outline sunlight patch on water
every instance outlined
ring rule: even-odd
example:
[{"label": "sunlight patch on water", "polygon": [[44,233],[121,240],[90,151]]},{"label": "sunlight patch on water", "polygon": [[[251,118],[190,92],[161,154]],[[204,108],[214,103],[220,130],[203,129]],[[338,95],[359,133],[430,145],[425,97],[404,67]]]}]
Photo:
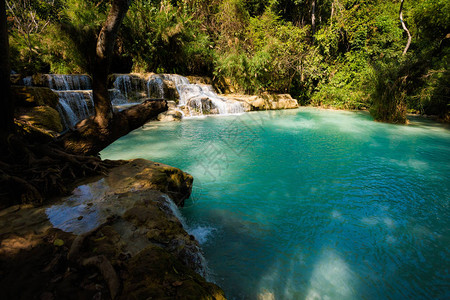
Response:
[{"label": "sunlight patch on water", "polygon": [[347,299],[356,298],[354,292],[354,288],[358,283],[352,271],[345,261],[334,251],[330,250],[325,250],[322,254],[318,262],[314,265],[309,287],[306,298],[307,300],[326,299],[340,299],[344,298]]}]

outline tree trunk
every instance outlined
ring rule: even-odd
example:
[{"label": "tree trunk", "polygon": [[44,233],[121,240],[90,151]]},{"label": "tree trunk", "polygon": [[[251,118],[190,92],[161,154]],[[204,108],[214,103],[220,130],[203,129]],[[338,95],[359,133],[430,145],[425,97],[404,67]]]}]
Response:
[{"label": "tree trunk", "polygon": [[14,132],[14,104],[11,97],[10,80],[9,46],[7,22],[6,14],[5,1],[0,1],[0,86],[1,98],[0,103],[1,107],[0,114],[0,147],[5,148],[8,135]]},{"label": "tree trunk", "polygon": [[161,113],[167,110],[167,102],[164,100],[147,100],[141,104],[132,107],[126,110],[116,113],[110,121],[107,131],[103,131],[98,125],[94,118],[87,119],[78,124],[77,130],[69,132],[61,137],[60,141],[65,149],[70,152],[76,154],[91,155],[95,155],[117,139],[125,135],[131,131],[142,126],[148,121],[157,117]]},{"label": "tree trunk", "polygon": [[411,43],[412,37],[410,33],[410,32],[406,26],[406,25],[403,19],[402,9],[403,9],[404,0],[401,0],[401,2],[399,14],[400,20],[403,28],[406,32],[408,36],[408,39],[407,44],[404,50],[402,55],[405,55],[407,52],[409,48]]},{"label": "tree trunk", "polygon": [[312,5],[311,21],[311,25],[313,40],[314,41],[315,39],[314,34],[315,36],[316,26],[316,0],[313,0]]},{"label": "tree trunk", "polygon": [[335,6],[334,5],[334,0],[331,4],[331,8],[330,21],[330,29],[332,29],[333,25],[333,19]]},{"label": "tree trunk", "polygon": [[114,0],[105,23],[101,30],[97,41],[96,52],[96,61],[94,70],[92,71],[93,83],[93,97],[95,109],[95,116],[85,120],[78,124],[76,130],[67,133],[58,140],[66,150],[75,154],[92,155],[96,155],[111,143],[154,118],[160,113],[167,110],[167,101],[147,101],[141,104],[120,112],[114,114],[108,91],[107,83],[114,46],[119,29],[129,7],[131,0]]},{"label": "tree trunk", "polygon": [[131,0],[114,0],[105,23],[101,30],[97,41],[96,52],[96,60],[95,67],[92,73],[93,81],[93,99],[95,107],[95,121],[101,129],[106,130],[113,116],[113,112],[107,86],[107,78],[109,74],[111,61],[118,32],[121,24],[127,12],[131,2]]}]

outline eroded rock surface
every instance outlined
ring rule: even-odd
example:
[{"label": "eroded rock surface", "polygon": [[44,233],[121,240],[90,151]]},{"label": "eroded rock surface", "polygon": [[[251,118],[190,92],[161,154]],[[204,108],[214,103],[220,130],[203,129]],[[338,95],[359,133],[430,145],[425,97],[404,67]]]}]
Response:
[{"label": "eroded rock surface", "polygon": [[[16,206],[0,212],[0,287],[7,299],[28,299],[35,298],[58,299],[108,299],[115,295],[121,299],[224,299],[223,291],[215,285],[206,281],[200,274],[204,274],[204,262],[197,240],[185,231],[177,216],[177,204],[181,206],[190,194],[193,180],[192,176],[178,169],[166,165],[139,159],[126,162],[110,171],[109,176],[94,178],[76,188],[71,196],[44,207]],[[114,268],[95,267],[92,261],[100,261]],[[114,283],[114,278],[118,278],[118,284]]]},{"label": "eroded rock surface", "polygon": [[253,111],[266,110],[292,109],[299,107],[298,102],[294,99],[288,94],[275,94],[263,93],[261,96],[253,95],[227,94],[226,97],[232,99],[245,102],[249,105],[249,110]]}]

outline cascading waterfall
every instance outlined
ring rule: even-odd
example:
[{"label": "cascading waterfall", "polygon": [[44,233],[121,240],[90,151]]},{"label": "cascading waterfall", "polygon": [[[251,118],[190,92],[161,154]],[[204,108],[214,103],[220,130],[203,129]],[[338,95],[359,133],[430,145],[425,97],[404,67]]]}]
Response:
[{"label": "cascading waterfall", "polygon": [[[138,74],[119,74],[114,76],[113,88],[108,90],[114,107],[119,110],[142,102],[144,98],[162,99],[176,97],[166,93],[166,90],[171,88],[166,85],[168,81],[171,81],[176,89],[180,98],[178,103],[179,109],[183,114],[190,116],[213,114],[222,114],[222,115],[243,113],[245,110],[243,105],[239,102],[226,99],[216,94],[212,86],[203,84],[191,84],[188,78],[174,74],[153,74],[147,78]],[[68,75],[44,74],[40,83],[52,89],[59,97],[59,101],[57,109],[60,114],[64,129],[73,128],[78,122],[89,117],[94,114],[94,108],[91,78],[87,75]],[[30,77],[23,78],[23,84],[27,86],[32,86],[34,79]]]},{"label": "cascading waterfall", "polygon": [[78,90],[80,91],[72,90],[66,91],[56,91],[59,96],[59,103],[57,108],[60,114],[64,128],[72,128],[80,121],[89,117],[94,114],[94,106],[93,102],[92,91],[86,90]]},{"label": "cascading waterfall", "polygon": [[59,101],[57,108],[58,112],[59,112],[64,129],[73,128],[78,122],[91,116],[94,112],[94,106],[92,92],[92,86],[90,77],[86,75],[66,75],[46,74],[44,82],[51,89],[59,95]]},{"label": "cascading waterfall", "polygon": [[91,90],[92,86],[90,77],[86,75],[64,75],[46,74],[46,79],[48,87],[54,90],[66,91],[71,90]]},{"label": "cascading waterfall", "polygon": [[211,85],[199,84],[191,84],[188,78],[179,75],[169,74],[164,74],[160,76],[166,80],[174,82],[180,97],[178,106],[182,107],[186,107],[190,116],[212,114],[220,114],[224,115],[231,114],[239,114],[245,112],[244,106],[240,103],[241,102],[229,100],[218,95],[216,93]]},{"label": "cascading waterfall", "polygon": [[126,99],[127,98],[128,98],[129,91],[133,90],[132,89],[132,85],[130,76],[126,75],[118,75],[116,79],[113,84],[115,90],[122,92]]},{"label": "cascading waterfall", "polygon": [[149,98],[158,98],[162,99],[165,97],[164,88],[164,82],[160,75],[154,75],[149,78],[149,79],[147,83],[147,94]]},{"label": "cascading waterfall", "polygon": [[[198,242],[203,239],[203,236],[198,234],[200,232],[195,228],[190,228],[187,224],[185,220],[177,206],[169,196],[163,195],[166,203],[165,204],[167,211],[173,215],[179,220],[185,231],[189,233],[190,235],[194,235]],[[194,262],[197,267],[196,271],[200,274],[210,280],[210,274],[205,257],[202,254],[198,247],[195,252],[190,253],[191,258]]]},{"label": "cascading waterfall", "polygon": [[113,83],[114,89],[123,95],[115,98],[118,105],[134,103],[141,103],[143,99],[148,97],[147,93],[148,91],[147,85],[147,81],[138,74],[118,74],[120,75],[115,75],[115,79]]}]

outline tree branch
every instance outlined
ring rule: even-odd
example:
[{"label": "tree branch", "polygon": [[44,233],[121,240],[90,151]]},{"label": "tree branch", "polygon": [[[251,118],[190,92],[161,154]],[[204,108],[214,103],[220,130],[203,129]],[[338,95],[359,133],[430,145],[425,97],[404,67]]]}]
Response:
[{"label": "tree branch", "polygon": [[405,55],[407,52],[409,48],[411,43],[412,37],[410,33],[410,32],[406,26],[406,25],[403,19],[403,15],[402,11],[404,2],[404,0],[401,0],[400,10],[399,13],[399,17],[403,28],[406,32],[408,36],[408,41],[406,46],[402,54],[403,55]]}]

